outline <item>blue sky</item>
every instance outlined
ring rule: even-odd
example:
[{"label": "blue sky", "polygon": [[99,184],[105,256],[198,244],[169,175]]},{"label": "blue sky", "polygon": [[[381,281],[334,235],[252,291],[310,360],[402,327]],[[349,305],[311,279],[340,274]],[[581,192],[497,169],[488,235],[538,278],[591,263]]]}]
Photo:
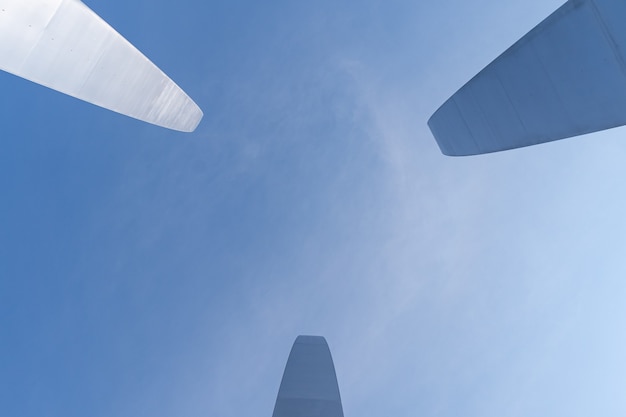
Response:
[{"label": "blue sky", "polygon": [[626,412],[625,308],[624,213],[625,144],[623,128],[525,149],[470,158],[442,157],[425,123],[432,112],[474,74],[562,3],[554,0],[404,1],[343,1],[291,2],[134,0],[123,3],[92,0],[87,3],[181,85],[204,110],[205,117],[195,134],[182,134],[150,126],[95,107],[4,73],[0,77],[3,152],[0,160],[0,416],[187,416],[270,416],[290,346],[298,334],[326,335],[334,357],[346,416],[623,416]]}]

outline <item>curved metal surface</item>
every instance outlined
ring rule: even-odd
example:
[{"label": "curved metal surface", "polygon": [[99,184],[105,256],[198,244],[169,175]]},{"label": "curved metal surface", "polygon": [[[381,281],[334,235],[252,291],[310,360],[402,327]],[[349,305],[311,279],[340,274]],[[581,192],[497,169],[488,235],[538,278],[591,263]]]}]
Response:
[{"label": "curved metal surface", "polygon": [[189,132],[195,130],[203,115],[198,106],[168,77],[133,46],[84,4],[77,0],[0,0],[0,69],[88,102],[149,123],[176,130]]},{"label": "curved metal surface", "polygon": [[335,371],[329,348],[324,338],[317,336],[299,336],[293,345],[283,376],[274,410],[273,417],[343,417],[342,405]]},{"label": "curved metal surface", "polygon": [[622,23],[626,17],[626,0],[570,0],[495,60],[464,86],[439,108],[428,122],[443,154],[457,156],[487,153],[533,145],[606,129],[626,124],[626,26]]}]

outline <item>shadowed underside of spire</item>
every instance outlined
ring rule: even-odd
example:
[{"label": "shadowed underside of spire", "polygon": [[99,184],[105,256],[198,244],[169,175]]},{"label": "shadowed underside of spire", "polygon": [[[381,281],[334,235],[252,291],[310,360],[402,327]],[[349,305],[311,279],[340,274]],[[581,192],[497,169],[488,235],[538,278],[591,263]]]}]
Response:
[{"label": "shadowed underside of spire", "polygon": [[293,345],[283,376],[272,417],[343,417],[342,405],[335,371],[329,348],[324,338],[317,336],[299,336]]},{"label": "shadowed underside of spire", "polygon": [[626,0],[570,0],[485,68],[441,106],[429,120],[429,125],[443,153],[456,156],[480,154],[528,146],[598,131],[626,124]]}]

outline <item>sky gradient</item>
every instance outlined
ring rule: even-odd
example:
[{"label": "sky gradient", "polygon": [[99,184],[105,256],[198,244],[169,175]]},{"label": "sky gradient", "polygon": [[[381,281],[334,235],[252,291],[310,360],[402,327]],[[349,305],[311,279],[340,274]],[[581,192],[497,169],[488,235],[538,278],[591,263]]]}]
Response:
[{"label": "sky gradient", "polygon": [[519,150],[468,158],[443,157],[425,123],[439,105],[496,56],[563,3],[555,0],[320,1],[312,2],[195,1],[132,0],[124,3],[90,0],[88,4],[175,80],[202,108],[206,116],[194,134],[182,134],[147,125],[0,72],[0,113],[3,126],[0,166],[0,416],[126,417],[211,416],[270,417],[289,351],[297,334],[325,335],[333,355],[346,417],[483,416],[623,416],[626,412],[626,338],[622,329],[626,311],[625,211],[626,145],[623,128]]}]

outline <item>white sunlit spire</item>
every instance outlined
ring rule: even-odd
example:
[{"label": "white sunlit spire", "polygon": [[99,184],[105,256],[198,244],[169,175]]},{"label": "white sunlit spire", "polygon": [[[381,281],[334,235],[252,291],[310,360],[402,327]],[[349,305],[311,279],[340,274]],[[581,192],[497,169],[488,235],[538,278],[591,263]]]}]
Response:
[{"label": "white sunlit spire", "polygon": [[84,4],[78,0],[0,0],[0,69],[77,98],[128,116],[153,124],[175,130],[189,132],[194,131],[204,114],[183,90],[131,44]]}]

